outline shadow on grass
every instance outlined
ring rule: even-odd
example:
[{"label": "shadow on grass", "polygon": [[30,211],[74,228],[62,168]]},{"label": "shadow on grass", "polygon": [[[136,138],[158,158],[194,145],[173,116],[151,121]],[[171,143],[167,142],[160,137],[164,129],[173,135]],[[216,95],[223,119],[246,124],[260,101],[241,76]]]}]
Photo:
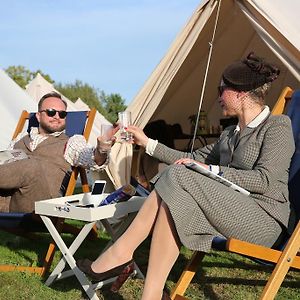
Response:
[{"label": "shadow on grass", "polygon": [[[64,280],[58,281],[57,281],[51,285],[51,289],[61,292],[67,292],[75,288],[79,290],[81,290],[81,295],[80,299],[89,299],[87,295],[81,286],[79,282],[75,276],[71,276],[73,277],[62,279]],[[110,285],[107,285],[103,287],[102,286],[101,290],[96,291],[97,296],[101,299],[116,300],[120,300],[124,299],[123,296],[118,293],[112,293],[110,290]]]},{"label": "shadow on grass", "polygon": [[[4,256],[6,255],[1,255],[1,264],[14,263],[18,264],[22,261],[29,266],[35,266],[42,265],[49,244],[51,240],[50,235],[41,233],[37,234],[35,239],[30,239],[20,236],[15,235],[11,233],[1,232],[0,235],[0,244],[5,250],[1,252],[9,253],[10,251],[14,255],[8,255],[9,259]],[[13,258],[16,258],[16,261],[13,261]],[[6,261],[9,260],[9,262]]]},{"label": "shadow on grass", "polygon": [[[247,286],[251,288],[254,287],[264,287],[273,270],[272,266],[256,262],[249,258],[240,255],[224,252],[220,252],[212,251],[204,257],[203,261],[199,265],[198,269],[191,283],[198,286],[198,287],[203,293],[206,299],[210,299],[214,300],[223,299],[218,292],[215,291],[217,285]],[[168,280],[176,283],[189,260],[190,256],[180,254],[180,255],[169,276]],[[299,289],[300,287],[300,274],[299,270],[291,269],[289,273],[286,275],[285,280],[280,287]]]},{"label": "shadow on grass", "polygon": [[[1,249],[0,264],[5,265],[5,264],[14,265],[37,266],[42,266],[50,243],[52,239],[49,233],[37,233],[35,239],[30,239],[2,231],[0,233],[0,245]],[[106,245],[108,241],[108,236],[102,235],[101,237],[93,241],[86,239],[74,255],[74,258],[88,257],[92,259],[97,257],[98,255]],[[74,236],[70,234],[61,234],[62,237],[68,247],[69,247],[74,240]],[[55,257],[61,258],[61,254],[56,245]],[[54,260],[51,269],[58,263]],[[89,250],[94,249],[94,252]],[[47,277],[50,274],[46,274]]]}]

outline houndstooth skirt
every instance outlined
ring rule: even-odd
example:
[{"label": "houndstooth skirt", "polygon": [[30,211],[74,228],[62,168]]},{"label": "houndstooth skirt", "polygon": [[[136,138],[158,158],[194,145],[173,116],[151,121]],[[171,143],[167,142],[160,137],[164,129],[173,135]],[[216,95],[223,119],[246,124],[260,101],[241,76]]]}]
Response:
[{"label": "houndstooth skirt", "polygon": [[224,185],[193,170],[191,170],[182,165],[170,165],[152,181],[158,194],[167,205],[170,211],[179,237],[183,245],[192,250],[208,252],[211,248],[212,237],[219,236],[228,238],[231,237],[266,246],[271,247],[279,236],[282,230],[280,224],[266,212],[256,203],[254,198],[243,195]]}]

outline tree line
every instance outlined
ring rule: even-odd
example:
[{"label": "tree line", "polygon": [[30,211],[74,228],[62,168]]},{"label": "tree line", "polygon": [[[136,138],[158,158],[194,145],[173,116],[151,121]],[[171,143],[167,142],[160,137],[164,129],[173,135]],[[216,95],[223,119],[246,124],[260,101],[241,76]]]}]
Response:
[{"label": "tree line", "polygon": [[55,82],[51,77],[40,70],[32,71],[23,66],[19,65],[20,66],[10,66],[3,70],[22,88],[25,89],[26,85],[39,73],[49,82],[53,84],[55,89],[57,90],[63,95],[73,102],[74,102],[79,98],[87,104],[91,108],[96,108],[106,119],[112,123],[116,122],[118,118],[117,116],[118,112],[126,109],[125,100],[120,94],[116,93],[107,94],[102,90],[93,87],[87,83],[83,83],[81,80],[77,80],[73,83],[69,83],[65,84],[59,82]]}]

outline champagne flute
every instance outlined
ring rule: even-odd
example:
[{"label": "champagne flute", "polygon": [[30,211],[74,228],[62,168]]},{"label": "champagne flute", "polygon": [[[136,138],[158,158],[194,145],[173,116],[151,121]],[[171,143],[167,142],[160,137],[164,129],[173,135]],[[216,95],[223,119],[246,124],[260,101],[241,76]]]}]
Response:
[{"label": "champagne flute", "polygon": [[122,111],[124,112],[119,112],[118,115],[119,120],[120,132],[121,141],[123,141],[128,142],[133,139],[133,137],[132,133],[131,133],[126,130],[128,126],[132,124],[131,116],[131,112],[129,111]]}]

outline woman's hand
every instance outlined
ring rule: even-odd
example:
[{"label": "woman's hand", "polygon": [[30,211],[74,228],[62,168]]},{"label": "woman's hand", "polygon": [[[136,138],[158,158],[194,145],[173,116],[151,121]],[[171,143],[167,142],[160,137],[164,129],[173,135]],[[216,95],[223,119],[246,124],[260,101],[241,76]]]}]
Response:
[{"label": "woman's hand", "polygon": [[206,168],[207,169],[209,169],[209,166],[205,164],[194,160],[189,158],[182,158],[180,159],[174,162],[176,163],[173,164],[181,164],[186,165],[184,164],[192,163],[192,162],[202,166]]},{"label": "woman's hand", "polygon": [[133,134],[133,143],[134,143],[145,148],[147,144],[149,139],[145,134],[143,131],[143,130],[136,126],[131,125],[129,126],[128,126],[126,130],[131,133]]}]

